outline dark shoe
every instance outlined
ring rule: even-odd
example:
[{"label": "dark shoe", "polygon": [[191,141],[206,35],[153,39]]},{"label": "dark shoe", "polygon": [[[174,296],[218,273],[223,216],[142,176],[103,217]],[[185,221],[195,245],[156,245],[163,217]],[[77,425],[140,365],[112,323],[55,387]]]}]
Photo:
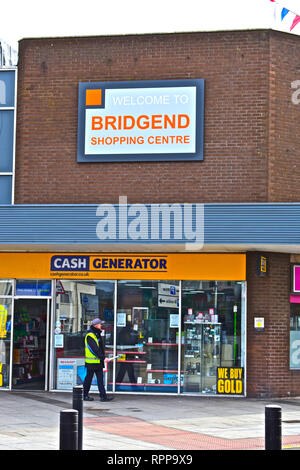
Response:
[{"label": "dark shoe", "polygon": [[102,402],[106,402],[111,401],[115,398],[111,397],[107,397],[103,398],[100,398],[101,403]]},{"label": "dark shoe", "polygon": [[89,396],[84,396],[83,400],[86,401],[94,401],[94,398],[93,398]]}]

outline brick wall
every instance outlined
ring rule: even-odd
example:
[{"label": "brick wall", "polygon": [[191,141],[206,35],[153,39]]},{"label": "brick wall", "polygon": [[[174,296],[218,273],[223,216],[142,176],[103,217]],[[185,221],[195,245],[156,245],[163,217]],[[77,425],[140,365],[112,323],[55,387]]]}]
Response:
[{"label": "brick wall", "polygon": [[[16,168],[16,203],[117,203],[120,195],[127,195],[129,203],[141,202],[262,202],[267,200],[268,113],[269,31],[238,31],[234,32],[166,34],[79,38],[27,39],[20,42]],[[85,81],[118,81],[200,78],[206,79],[205,100],[205,153],[203,162],[97,163],[78,164],[76,160],[78,83]]]},{"label": "brick wall", "polygon": [[[292,102],[292,94],[297,90],[291,87],[291,83],[300,79],[300,59],[299,36],[292,35],[278,32],[274,32],[270,37],[270,102],[269,125],[269,163],[268,167],[269,179],[269,193],[268,200],[271,202],[300,202],[300,187],[299,183],[300,175],[300,159],[298,123],[300,122],[300,103],[296,104]],[[297,94],[297,101],[299,101],[299,94]],[[300,88],[299,84],[296,88]]]},{"label": "brick wall", "polygon": [[[289,370],[289,345],[290,323],[290,305],[289,301],[290,287],[290,258],[288,254],[268,253],[269,274],[265,277],[256,277],[256,259],[257,253],[247,253],[247,272],[248,294],[247,317],[247,396],[261,397],[300,396],[300,372]],[[265,317],[265,330],[261,332],[254,331],[254,317]]]}]

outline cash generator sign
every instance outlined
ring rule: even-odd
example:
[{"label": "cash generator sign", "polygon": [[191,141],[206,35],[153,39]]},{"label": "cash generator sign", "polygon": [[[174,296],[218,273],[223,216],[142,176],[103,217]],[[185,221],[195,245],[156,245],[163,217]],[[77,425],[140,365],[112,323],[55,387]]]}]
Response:
[{"label": "cash generator sign", "polygon": [[79,84],[78,119],[78,153],[77,158],[79,162],[104,161],[188,160],[203,160],[203,123],[204,101],[204,80],[172,80],[170,81],[120,82],[92,82]]},{"label": "cash generator sign", "polygon": [[167,256],[161,255],[156,256],[130,255],[55,255],[51,257],[51,275],[60,275],[60,273],[77,273],[86,273],[87,276],[90,273],[106,273],[111,272],[120,273],[125,272],[140,273],[145,272],[149,273],[160,272],[160,273],[167,272],[168,267],[167,262]]}]

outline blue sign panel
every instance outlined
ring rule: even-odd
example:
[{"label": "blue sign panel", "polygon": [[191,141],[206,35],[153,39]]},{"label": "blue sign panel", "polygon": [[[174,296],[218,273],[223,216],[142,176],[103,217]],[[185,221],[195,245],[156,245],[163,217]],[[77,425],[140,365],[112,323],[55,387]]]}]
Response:
[{"label": "blue sign panel", "polygon": [[16,283],[16,295],[19,296],[51,296],[51,281],[28,280],[17,280]]},{"label": "blue sign panel", "polygon": [[204,80],[177,80],[126,82],[91,82],[79,84],[78,127],[78,147],[77,158],[78,162],[152,161],[181,160],[203,160]]}]

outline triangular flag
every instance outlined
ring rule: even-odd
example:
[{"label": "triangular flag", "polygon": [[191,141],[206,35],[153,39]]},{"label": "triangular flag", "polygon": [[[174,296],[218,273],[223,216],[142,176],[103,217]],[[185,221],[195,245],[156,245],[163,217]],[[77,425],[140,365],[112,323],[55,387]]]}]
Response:
[{"label": "triangular flag", "polygon": [[298,15],[296,15],[290,28],[290,31],[292,31],[292,30],[300,21],[300,16]]},{"label": "triangular flag", "polygon": [[289,13],[289,10],[287,8],[283,8],[281,12],[281,20],[283,20],[285,16]]}]

